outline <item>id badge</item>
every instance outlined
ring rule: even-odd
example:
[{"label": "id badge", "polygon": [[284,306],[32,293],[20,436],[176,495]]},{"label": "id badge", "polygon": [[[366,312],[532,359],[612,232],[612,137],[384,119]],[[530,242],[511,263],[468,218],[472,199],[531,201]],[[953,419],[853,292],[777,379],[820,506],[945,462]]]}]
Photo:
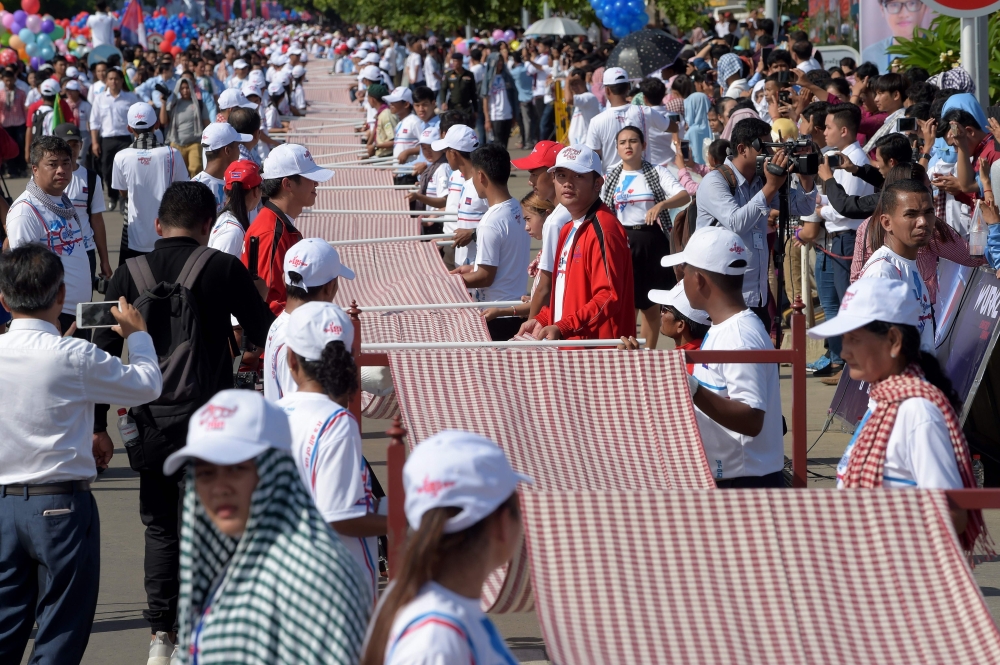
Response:
[{"label": "id badge", "polygon": [[758,231],[754,231],[752,235],[753,235],[753,243],[754,249],[759,250],[764,250],[765,246],[764,235]]}]

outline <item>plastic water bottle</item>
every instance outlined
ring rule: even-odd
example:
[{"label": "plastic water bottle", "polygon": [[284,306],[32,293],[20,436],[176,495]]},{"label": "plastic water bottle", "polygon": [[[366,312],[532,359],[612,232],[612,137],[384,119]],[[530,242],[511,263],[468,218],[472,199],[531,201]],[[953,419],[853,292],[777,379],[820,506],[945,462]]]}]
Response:
[{"label": "plastic water bottle", "polygon": [[125,446],[133,445],[139,441],[139,434],[136,423],[127,413],[125,408],[118,409],[118,428],[122,441]]},{"label": "plastic water bottle", "polygon": [[984,466],[979,455],[973,455],[972,468],[977,487],[982,489],[984,486]]},{"label": "plastic water bottle", "polygon": [[970,256],[983,256],[987,241],[987,226],[982,218],[978,205],[973,215],[972,226],[970,230],[969,243],[969,250]]}]

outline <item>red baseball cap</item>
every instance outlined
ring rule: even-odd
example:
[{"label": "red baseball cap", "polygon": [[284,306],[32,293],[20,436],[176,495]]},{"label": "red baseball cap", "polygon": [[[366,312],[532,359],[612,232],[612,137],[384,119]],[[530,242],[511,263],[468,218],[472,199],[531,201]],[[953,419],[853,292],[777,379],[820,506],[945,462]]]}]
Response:
[{"label": "red baseball cap", "polygon": [[511,161],[512,165],[517,169],[529,171],[534,169],[543,167],[548,168],[555,166],[557,155],[565,146],[557,142],[544,140],[537,143],[529,155],[520,159]]},{"label": "red baseball cap", "polygon": [[245,187],[250,188],[258,186],[262,183],[262,179],[259,168],[254,162],[247,160],[238,160],[230,164],[226,171],[224,179],[225,183],[225,189],[230,190],[233,182],[241,182]]}]

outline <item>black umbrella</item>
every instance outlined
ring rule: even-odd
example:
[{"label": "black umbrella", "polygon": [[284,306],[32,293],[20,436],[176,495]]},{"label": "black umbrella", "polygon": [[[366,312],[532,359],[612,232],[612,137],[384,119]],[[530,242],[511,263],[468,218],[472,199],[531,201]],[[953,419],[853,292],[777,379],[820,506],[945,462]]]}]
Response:
[{"label": "black umbrella", "polygon": [[620,67],[626,70],[630,79],[642,79],[662,69],[675,61],[683,48],[683,44],[662,30],[654,29],[644,29],[629,34],[620,41],[611,53],[605,67]]}]

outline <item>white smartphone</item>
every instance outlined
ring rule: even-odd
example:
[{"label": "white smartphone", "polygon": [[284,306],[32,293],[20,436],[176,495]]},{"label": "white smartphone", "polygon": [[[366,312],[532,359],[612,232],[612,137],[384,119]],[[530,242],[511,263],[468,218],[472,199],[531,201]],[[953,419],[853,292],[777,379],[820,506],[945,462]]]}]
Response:
[{"label": "white smartphone", "polygon": [[112,300],[113,301],[77,303],[76,324],[78,329],[109,327],[117,325],[117,322],[111,313],[111,308],[118,306],[118,301]]}]

